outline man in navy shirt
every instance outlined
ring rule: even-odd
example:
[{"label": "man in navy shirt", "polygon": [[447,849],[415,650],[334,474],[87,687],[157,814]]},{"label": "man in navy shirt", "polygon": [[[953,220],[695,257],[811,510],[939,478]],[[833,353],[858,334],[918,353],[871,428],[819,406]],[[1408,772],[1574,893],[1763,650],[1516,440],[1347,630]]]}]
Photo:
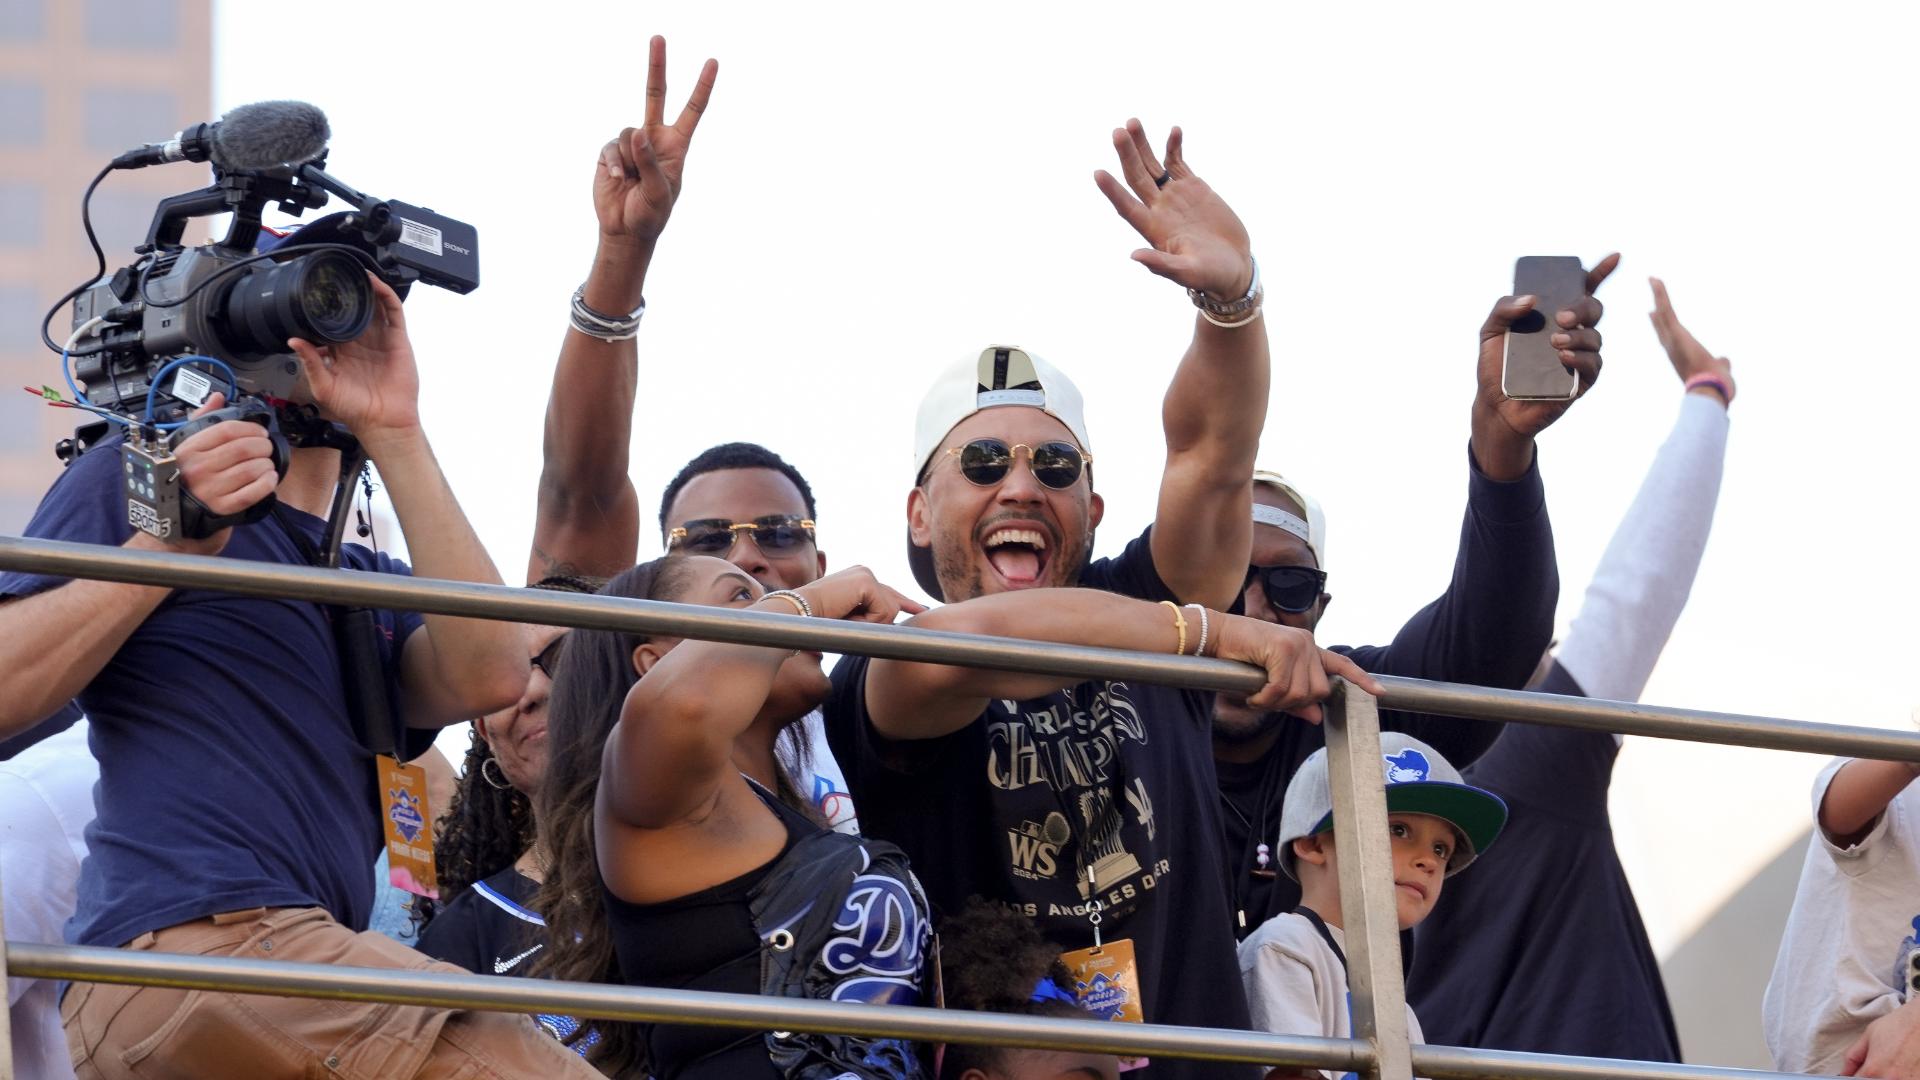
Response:
[{"label": "man in navy shirt", "polygon": [[[1535,437],[1565,412],[1572,402],[1515,401],[1501,391],[1504,333],[1531,309],[1530,297],[1507,297],[1498,302],[1479,331],[1478,386],[1471,419],[1468,503],[1453,575],[1444,594],[1413,615],[1388,646],[1332,646],[1369,672],[1515,689],[1523,685],[1550,639],[1558,593],[1557,566],[1535,447]],[[1245,937],[1270,918],[1293,910],[1300,898],[1298,884],[1278,871],[1276,839],[1281,801],[1294,771],[1325,741],[1321,729],[1281,713],[1248,707],[1241,699],[1223,693],[1214,703],[1214,744],[1235,936]],[[1253,541],[1243,601],[1249,616],[1313,631],[1332,598],[1325,590],[1325,525],[1317,503],[1278,475],[1257,472],[1253,486]],[[1406,732],[1435,747],[1462,768],[1486,751],[1500,732],[1499,724],[1389,711],[1381,715],[1382,728]],[[1562,360],[1579,374],[1582,395],[1600,369],[1599,301],[1588,295],[1566,311],[1541,313],[1558,327],[1552,336]],[[1619,262],[1609,255],[1587,276],[1590,295]]]},{"label": "man in navy shirt", "polygon": [[[312,603],[10,573],[0,577],[0,663],[10,675],[0,699],[0,738],[20,734],[76,700],[91,718],[90,748],[102,767],[71,942],[166,952],[418,969],[419,955],[365,928],[374,896],[370,870],[380,846],[374,763],[350,716],[327,609]],[[511,1075],[593,1075],[524,1017],[76,982],[61,1005],[71,1053],[81,1077],[121,1077],[159,1065],[171,1075],[293,1075],[319,1071],[354,1077],[441,1075],[478,1066]],[[319,546],[338,468],[337,450],[295,449],[285,478],[277,478],[262,428],[233,420],[199,431],[178,450],[182,481],[214,514],[235,513],[275,493],[274,515],[197,540],[160,541],[127,526],[117,437],[86,452],[52,487],[26,530],[30,536],[288,564],[308,563]],[[500,578],[450,491],[419,424],[417,372],[398,296],[377,279],[374,323],[358,341],[323,349],[291,340],[304,374],[299,394],[354,434],[377,467],[428,576],[494,584]],[[518,628],[505,623],[381,611],[377,617],[386,691],[407,728],[394,734],[409,756],[427,750],[436,729],[514,701],[529,676]],[[341,563],[358,571],[408,573],[404,564],[359,546],[345,547]]]}]

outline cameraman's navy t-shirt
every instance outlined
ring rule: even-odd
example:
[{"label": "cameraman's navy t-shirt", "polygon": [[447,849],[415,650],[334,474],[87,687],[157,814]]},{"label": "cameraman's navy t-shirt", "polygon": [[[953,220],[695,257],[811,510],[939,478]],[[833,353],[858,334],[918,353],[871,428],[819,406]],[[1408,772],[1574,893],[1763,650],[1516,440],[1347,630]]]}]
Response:
[{"label": "cameraman's navy t-shirt", "polygon": [[[91,721],[90,748],[101,767],[96,820],[87,827],[77,911],[66,936],[77,944],[119,946],[144,933],[222,912],[258,907],[320,906],[354,930],[367,927],[380,837],[373,756],[357,740],[346,706],[334,640],[324,609],[312,603],[180,589],[161,604],[77,698]],[[119,439],[85,452],[55,483],[25,530],[32,537],[119,546],[131,536],[121,489]],[[285,564],[306,562],[287,525],[271,517],[234,530],[222,557]],[[418,615],[377,612],[396,718],[398,649],[421,622]],[[0,572],[0,597],[22,597],[66,583],[64,578]],[[405,564],[358,546],[343,547],[343,567],[406,574]],[[323,535],[321,519],[284,509],[279,512],[317,547]],[[406,738],[409,749],[425,749],[425,731]]]},{"label": "cameraman's navy t-shirt", "polygon": [[[894,742],[877,733],[866,709],[867,657],[846,656],[835,668],[825,712],[827,735],[860,811],[863,834],[888,840],[905,850],[938,915],[951,915],[977,894],[1024,915],[1057,947],[1076,950],[1094,945],[1089,900],[1101,902],[1104,940],[1128,938],[1134,943],[1146,1020],[1152,1023],[1247,1029],[1250,1022],[1226,908],[1217,787],[1211,744],[1211,693],[1139,683],[1095,680],[1026,701],[995,700],[974,722],[944,738]],[[1079,585],[1151,601],[1175,599],[1153,565],[1148,531],[1129,543],[1120,556],[1092,561],[1081,574]],[[1136,1076],[1166,1078],[1237,1075],[1232,1068],[1163,1058]],[[1097,892],[1083,883],[1091,868]]]}]

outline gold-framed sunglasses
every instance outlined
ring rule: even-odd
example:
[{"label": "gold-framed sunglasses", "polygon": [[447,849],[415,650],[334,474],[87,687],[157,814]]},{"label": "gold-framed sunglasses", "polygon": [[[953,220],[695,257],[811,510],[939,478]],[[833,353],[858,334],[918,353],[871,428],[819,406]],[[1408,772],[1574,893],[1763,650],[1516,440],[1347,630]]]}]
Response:
[{"label": "gold-framed sunglasses", "polygon": [[733,547],[742,533],[749,534],[763,553],[770,555],[790,554],[814,539],[815,525],[814,520],[788,515],[769,515],[743,523],[721,519],[702,519],[689,521],[669,531],[669,551],[724,557]]},{"label": "gold-framed sunglasses", "polygon": [[1050,441],[1033,447],[1026,444],[1008,445],[1005,441],[994,438],[981,438],[947,450],[947,454],[957,460],[961,474],[973,485],[987,487],[1000,483],[1008,474],[1021,449],[1027,452],[1035,478],[1049,489],[1062,490],[1073,487],[1093,458],[1068,441]]}]

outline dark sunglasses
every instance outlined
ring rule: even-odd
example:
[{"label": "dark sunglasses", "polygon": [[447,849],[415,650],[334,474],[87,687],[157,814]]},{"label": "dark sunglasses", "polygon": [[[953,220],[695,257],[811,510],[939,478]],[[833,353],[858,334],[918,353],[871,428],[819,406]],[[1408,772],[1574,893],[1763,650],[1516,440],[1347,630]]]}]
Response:
[{"label": "dark sunglasses", "polygon": [[561,634],[545,646],[531,661],[532,667],[541,671],[551,680],[555,679],[558,661],[570,631]]},{"label": "dark sunglasses", "polygon": [[1011,446],[999,439],[982,438],[948,450],[948,454],[957,458],[961,474],[970,482],[978,486],[992,486],[999,483],[1007,476],[1020,450],[1027,451],[1035,478],[1046,487],[1057,490],[1069,488],[1078,481],[1085,467],[1091,464],[1092,458],[1071,443],[1056,441],[1034,446],[1019,443]]},{"label": "dark sunglasses", "polygon": [[791,553],[814,539],[815,524],[812,520],[793,516],[773,515],[755,519],[750,522],[734,522],[723,519],[704,519],[689,521],[669,532],[668,550],[723,557],[731,551],[741,533],[748,533],[764,554],[775,555]]},{"label": "dark sunglasses", "polygon": [[1300,614],[1310,610],[1323,592],[1327,574],[1315,568],[1302,566],[1278,566],[1270,567],[1250,566],[1246,582],[1249,586],[1258,581],[1270,607],[1278,611],[1294,614]]}]

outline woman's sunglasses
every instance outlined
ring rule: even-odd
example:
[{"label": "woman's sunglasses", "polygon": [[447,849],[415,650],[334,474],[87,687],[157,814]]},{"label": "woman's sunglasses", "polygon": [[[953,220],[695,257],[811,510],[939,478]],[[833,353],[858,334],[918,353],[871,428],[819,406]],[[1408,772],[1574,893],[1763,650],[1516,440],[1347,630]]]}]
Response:
[{"label": "woman's sunglasses", "polygon": [[1311,567],[1297,566],[1278,566],[1270,567],[1250,566],[1247,579],[1248,586],[1258,581],[1270,607],[1278,611],[1294,614],[1301,614],[1311,609],[1323,592],[1327,576],[1325,572]]},{"label": "woman's sunglasses", "polygon": [[1036,479],[1050,489],[1061,490],[1071,487],[1078,481],[1085,467],[1091,464],[1092,458],[1071,443],[1059,441],[1033,446],[1022,444],[1009,445],[1001,440],[984,437],[948,450],[948,454],[957,458],[961,474],[970,482],[978,486],[992,486],[1001,482],[1010,471],[1019,451],[1026,450]]},{"label": "woman's sunglasses", "polygon": [[788,554],[813,540],[815,524],[812,520],[793,516],[772,515],[745,522],[735,522],[722,519],[704,519],[689,521],[669,532],[669,551],[724,557],[731,551],[740,533],[748,533],[762,552],[768,555]]},{"label": "woman's sunglasses", "polygon": [[569,632],[564,632],[546,645],[540,652],[531,659],[532,667],[544,673],[550,680],[554,680],[558,661]]}]

